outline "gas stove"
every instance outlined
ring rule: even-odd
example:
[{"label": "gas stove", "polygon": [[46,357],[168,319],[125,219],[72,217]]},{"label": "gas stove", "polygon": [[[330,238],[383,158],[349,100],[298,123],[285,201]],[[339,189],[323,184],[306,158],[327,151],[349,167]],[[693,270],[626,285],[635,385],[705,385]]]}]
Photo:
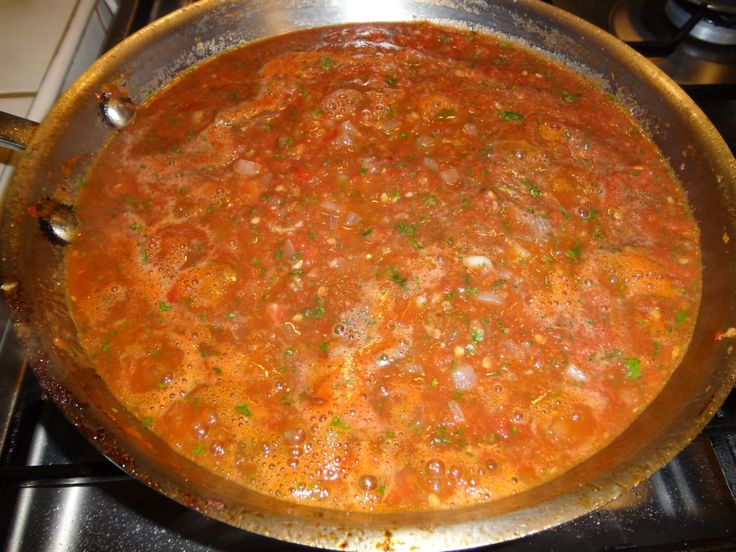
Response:
[{"label": "gas stove", "polygon": [[[0,540],[7,551],[126,551],[130,550],[220,552],[239,550],[305,550],[309,548],[254,535],[207,518],[168,499],[130,478],[98,453],[46,398],[30,370],[26,369],[9,326],[5,322],[0,345]],[[684,451],[646,481],[611,504],[575,520],[522,539],[478,549],[499,552],[547,550],[706,551],[736,550],[736,391],[730,397],[705,430]],[[547,2],[587,20],[630,44],[675,79],[709,116],[732,150],[736,152],[736,1],[674,0],[558,0]],[[122,2],[108,30],[105,47],[110,47],[145,24],[187,2],[157,0]],[[7,320],[7,313],[0,312],[0,320]]]}]

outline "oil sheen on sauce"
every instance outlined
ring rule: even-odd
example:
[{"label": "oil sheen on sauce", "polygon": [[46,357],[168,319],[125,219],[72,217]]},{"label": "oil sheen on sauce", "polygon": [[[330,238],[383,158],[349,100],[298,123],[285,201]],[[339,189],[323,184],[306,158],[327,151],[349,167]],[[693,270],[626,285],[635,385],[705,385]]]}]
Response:
[{"label": "oil sheen on sauce", "polygon": [[196,67],[151,98],[100,153],[77,200],[82,234],[67,250],[69,300],[89,358],[114,394],[150,429],[181,454],[234,483],[292,502],[361,511],[449,509],[491,501],[551,480],[609,444],[656,395],[684,354],[697,316],[701,285],[699,234],[684,193],[659,152],[615,98],[555,62],[500,38],[418,23],[345,26],[298,32],[234,49]]}]

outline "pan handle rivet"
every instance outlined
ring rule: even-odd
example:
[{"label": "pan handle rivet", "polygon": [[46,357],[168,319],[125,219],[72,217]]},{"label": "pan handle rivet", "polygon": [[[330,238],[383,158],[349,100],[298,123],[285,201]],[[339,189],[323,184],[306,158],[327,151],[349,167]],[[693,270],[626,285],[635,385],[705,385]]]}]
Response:
[{"label": "pan handle rivet", "polygon": [[136,111],[136,107],[130,98],[120,95],[115,94],[109,91],[105,91],[98,95],[100,103],[100,109],[104,122],[109,126],[116,129],[121,129],[128,125],[132,120]]}]

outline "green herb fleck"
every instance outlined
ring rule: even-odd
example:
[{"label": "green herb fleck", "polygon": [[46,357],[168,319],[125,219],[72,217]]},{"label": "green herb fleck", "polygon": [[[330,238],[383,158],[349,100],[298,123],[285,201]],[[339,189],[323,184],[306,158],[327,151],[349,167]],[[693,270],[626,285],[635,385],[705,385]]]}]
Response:
[{"label": "green herb fleck", "polygon": [[158,303],[158,307],[160,311],[165,312],[167,312],[171,310],[172,306],[169,304],[165,302],[162,301]]},{"label": "green herb fleck", "polygon": [[416,224],[411,224],[407,222],[402,222],[397,225],[398,233],[404,236],[414,236],[416,233]]},{"label": "green herb fleck", "polygon": [[406,277],[403,277],[399,274],[394,266],[390,265],[388,268],[389,279],[402,287],[406,287],[407,279]]},{"label": "green herb fleck", "polygon": [[242,415],[247,417],[251,417],[252,413],[249,408],[246,404],[240,404],[235,406],[235,408],[236,412]]},{"label": "green herb fleck", "polygon": [[325,70],[327,70],[333,68],[336,64],[335,60],[332,58],[326,56],[322,56],[319,60],[320,67]]},{"label": "green herb fleck", "polygon": [[204,444],[202,443],[198,443],[192,450],[192,454],[194,455],[198,455],[202,453],[206,448]]},{"label": "green herb fleck", "polygon": [[536,185],[526,178],[525,178],[521,181],[530,193],[532,197],[540,197],[541,195],[541,191]]},{"label": "green herb fleck", "polygon": [[523,117],[521,114],[511,111],[505,110],[501,110],[497,112],[501,118],[507,121],[515,121],[519,122],[523,121]]},{"label": "green herb fleck", "polygon": [[305,309],[304,316],[308,318],[321,318],[325,314],[325,310],[323,301],[319,296],[315,296],[313,300],[313,307]]},{"label": "green herb fleck", "polygon": [[151,427],[153,424],[153,418],[149,416],[145,417],[144,417],[142,421],[145,426]]},{"label": "green herb fleck", "polygon": [[632,357],[624,359],[623,363],[627,371],[626,376],[628,379],[635,380],[639,378],[641,374],[641,362],[639,358]]},{"label": "green herb fleck", "polygon": [[496,280],[491,284],[491,288],[493,289],[497,289],[503,286],[507,283],[506,279],[501,278]]},{"label": "green herb fleck", "polygon": [[682,325],[687,319],[687,312],[683,310],[678,310],[675,316],[675,321],[677,325]]},{"label": "green herb fleck", "polygon": [[330,426],[337,427],[344,430],[348,430],[350,428],[349,424],[344,421],[340,418],[336,416],[332,419]]},{"label": "green herb fleck", "polygon": [[566,90],[562,90],[562,95],[564,102],[568,103],[572,103],[578,100],[582,97],[582,93],[573,93]]}]

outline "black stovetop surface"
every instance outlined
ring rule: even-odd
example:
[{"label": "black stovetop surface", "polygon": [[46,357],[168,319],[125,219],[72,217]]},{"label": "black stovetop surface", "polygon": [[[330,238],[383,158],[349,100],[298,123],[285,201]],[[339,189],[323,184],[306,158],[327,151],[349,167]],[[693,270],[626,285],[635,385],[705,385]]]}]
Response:
[{"label": "black stovetop surface", "polygon": [[[254,535],[209,519],[170,500],[125,475],[98,453],[45,397],[30,370],[24,369],[7,326],[0,339],[0,393],[5,385],[13,387],[16,379],[22,381],[0,458],[0,542],[6,551],[170,551],[225,552],[245,550],[306,550],[310,549]],[[479,549],[497,552],[543,551],[709,551],[736,550],[736,390],[704,431],[679,455],[649,479],[612,504],[570,522],[518,540]],[[736,142],[736,93],[731,94],[732,88],[694,87],[690,91],[733,149]],[[122,36],[183,2],[162,0],[122,2],[124,17],[113,31]],[[576,14],[607,30],[614,0],[555,0],[548,2]],[[626,0],[635,3],[663,0]],[[0,395],[0,410],[11,405],[3,403]],[[730,49],[736,65],[736,49]]]}]

